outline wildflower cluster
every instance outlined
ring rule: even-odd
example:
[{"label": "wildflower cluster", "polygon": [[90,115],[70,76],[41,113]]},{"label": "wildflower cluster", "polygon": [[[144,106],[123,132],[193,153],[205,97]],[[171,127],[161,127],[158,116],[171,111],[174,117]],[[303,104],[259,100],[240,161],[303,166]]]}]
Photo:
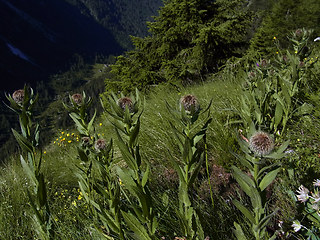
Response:
[{"label": "wildflower cluster", "polygon": [[303,232],[301,233],[309,238],[307,239],[319,239],[320,229],[320,180],[316,179],[313,183],[314,188],[312,192],[308,191],[310,190],[302,185],[301,185],[296,192],[296,196],[298,201],[304,204],[305,208],[304,210],[304,214],[310,222],[307,224],[311,226],[310,227],[304,226],[301,222],[297,220],[293,221],[292,227],[293,227],[294,232]]},{"label": "wildflower cluster", "polygon": [[59,146],[60,147],[64,147],[68,144],[70,144],[74,142],[78,142],[80,141],[80,137],[79,135],[72,132],[70,133],[63,131],[61,131],[59,136],[53,141],[53,144],[55,144]]}]

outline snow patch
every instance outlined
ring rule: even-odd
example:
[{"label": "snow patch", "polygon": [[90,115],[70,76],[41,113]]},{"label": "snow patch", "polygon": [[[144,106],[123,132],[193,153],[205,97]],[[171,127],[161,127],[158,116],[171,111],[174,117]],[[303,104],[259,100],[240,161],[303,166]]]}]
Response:
[{"label": "snow patch", "polygon": [[12,45],[8,43],[7,42],[7,46],[13,54],[21,58],[22,59],[27,61],[30,62],[30,63],[35,65],[35,63],[31,61],[29,57],[20,50]]}]

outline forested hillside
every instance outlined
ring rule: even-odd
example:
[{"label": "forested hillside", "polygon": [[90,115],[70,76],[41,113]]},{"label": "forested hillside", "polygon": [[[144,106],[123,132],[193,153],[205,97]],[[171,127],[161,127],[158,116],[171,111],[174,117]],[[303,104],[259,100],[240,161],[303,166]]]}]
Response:
[{"label": "forested hillside", "polygon": [[13,90],[20,87],[26,82],[35,86],[38,81],[47,81],[50,74],[54,74],[60,71],[66,71],[75,60],[74,55],[78,54],[88,62],[93,62],[96,55],[108,57],[110,55],[119,55],[130,46],[130,35],[145,36],[147,32],[146,21],[151,19],[151,15],[155,15],[162,2],[158,0],[144,2],[140,1],[103,1],[99,0],[85,1],[85,5],[80,2],[60,0],[52,1],[48,0],[36,1],[0,0],[0,72],[3,83],[0,87],[0,90]]},{"label": "forested hillside", "polygon": [[145,36],[148,34],[146,21],[153,21],[153,16],[157,16],[159,8],[163,4],[163,0],[106,0],[64,0],[75,6],[80,10],[82,14],[92,17],[103,26],[111,31],[115,39],[125,49],[131,49],[133,45],[129,36]]}]

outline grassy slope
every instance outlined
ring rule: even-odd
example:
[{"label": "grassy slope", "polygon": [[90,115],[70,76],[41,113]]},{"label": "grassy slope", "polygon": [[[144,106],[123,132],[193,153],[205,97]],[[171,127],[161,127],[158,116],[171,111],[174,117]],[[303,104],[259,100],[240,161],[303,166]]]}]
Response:
[{"label": "grassy slope", "polygon": [[[165,86],[157,87],[146,99],[145,111],[143,115],[140,141],[142,150],[145,154],[145,158],[153,163],[154,178],[157,179],[156,174],[161,175],[161,171],[165,171],[168,165],[166,160],[168,156],[167,151],[175,152],[175,146],[169,143],[168,134],[168,120],[165,100],[172,105],[176,104],[181,96],[188,93],[196,95],[203,106],[207,105],[212,98],[213,102],[211,109],[213,120],[209,130],[210,155],[218,161],[229,156],[226,136],[231,132],[225,131],[224,122],[226,115],[224,110],[236,104],[239,93],[237,85],[231,81],[225,82],[225,78],[208,83],[179,90]],[[76,137],[72,137],[72,131],[64,130],[57,130],[56,136],[52,136],[52,142],[45,149],[43,169],[49,186],[49,193],[52,209],[54,214],[58,238],[65,239],[91,239],[94,231],[83,199],[79,200],[78,184],[75,176],[77,159],[76,147],[77,143]],[[26,195],[27,182],[20,166],[18,156],[14,156],[0,169],[0,191],[1,195],[0,202],[0,239],[31,239],[32,234],[30,217],[32,213]],[[107,139],[116,137],[113,131],[105,116],[101,116],[96,122],[96,131]],[[58,142],[66,137],[65,146],[58,146]],[[166,189],[158,189],[158,194]],[[166,188],[165,183],[161,188]],[[68,140],[73,141],[68,144]]]}]

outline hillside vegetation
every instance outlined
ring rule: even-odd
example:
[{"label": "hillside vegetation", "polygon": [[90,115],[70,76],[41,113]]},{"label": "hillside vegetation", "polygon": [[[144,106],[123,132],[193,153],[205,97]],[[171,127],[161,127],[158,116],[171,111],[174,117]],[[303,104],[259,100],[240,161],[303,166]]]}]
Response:
[{"label": "hillside vegetation", "polygon": [[[273,3],[262,13],[251,15],[250,9],[260,9],[257,1],[247,5],[242,1],[167,0],[153,23],[149,23],[150,35],[142,38],[133,38],[135,48],[118,57],[112,65],[100,64],[88,66],[79,62],[68,73],[56,75],[51,87],[60,95],[58,101],[49,104],[44,113],[38,109],[43,93],[37,94],[28,86],[6,96],[6,103],[19,121],[19,125],[11,131],[20,148],[0,166],[0,239],[134,239],[138,240],[171,239],[201,240],[218,239],[320,239],[320,173],[319,150],[320,108],[319,87],[320,75],[318,25],[319,18],[307,16],[308,26],[293,25],[286,19],[303,10],[317,12],[320,8],[320,4],[305,5],[302,1],[283,0]],[[283,31],[278,32],[272,27],[281,16]],[[258,25],[251,23],[256,18],[263,23],[253,32]],[[50,115],[50,131],[44,125]],[[49,144],[43,144],[42,134],[49,140]],[[250,44],[246,41],[253,34]],[[101,92],[101,83],[105,88]]]}]

